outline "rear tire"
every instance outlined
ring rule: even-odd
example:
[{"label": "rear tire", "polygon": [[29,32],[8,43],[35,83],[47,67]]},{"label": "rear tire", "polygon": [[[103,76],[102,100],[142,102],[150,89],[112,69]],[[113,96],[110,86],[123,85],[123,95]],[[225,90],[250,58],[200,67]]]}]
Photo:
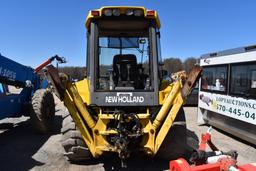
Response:
[{"label": "rear tire", "polygon": [[177,116],[172,126],[166,136],[157,154],[157,157],[165,160],[169,160],[176,159],[185,155],[187,147],[187,134],[185,118],[185,114],[183,108],[181,108],[177,115]]},{"label": "rear tire", "polygon": [[34,126],[37,131],[41,133],[46,133],[52,130],[53,126],[54,126],[55,106],[53,94],[48,90],[44,89],[40,89],[35,92],[33,97],[32,98],[32,106],[30,114],[31,119]]},{"label": "rear tire", "polygon": [[61,143],[65,151],[64,155],[72,162],[75,162],[87,160],[91,158],[91,154],[89,150],[82,137],[82,136],[75,123],[71,116],[66,109],[66,110],[63,116],[62,129],[61,128],[62,136],[62,141]]}]

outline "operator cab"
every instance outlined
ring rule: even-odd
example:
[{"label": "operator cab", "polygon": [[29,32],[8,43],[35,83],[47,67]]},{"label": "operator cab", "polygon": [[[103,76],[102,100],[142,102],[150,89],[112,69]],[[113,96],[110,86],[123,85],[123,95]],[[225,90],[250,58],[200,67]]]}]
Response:
[{"label": "operator cab", "polygon": [[[150,14],[145,8],[139,7],[105,7],[91,12],[91,16],[89,15],[87,19],[86,25],[88,29],[87,53],[87,74],[90,81],[90,91],[93,95],[91,101],[98,105],[105,105],[107,101],[106,95],[112,94],[113,96],[117,96],[117,92],[135,92],[131,95],[140,96],[144,98],[150,97],[152,100],[148,105],[158,105],[158,93],[161,80],[159,61],[160,61],[160,46],[159,42],[160,35],[158,30],[160,25],[157,15],[155,11],[150,11]],[[136,100],[132,102],[137,102]]]},{"label": "operator cab", "polygon": [[[120,29],[113,31],[116,25],[117,24],[113,24],[107,29],[110,31],[105,31],[107,27],[99,27],[99,45],[97,50],[99,55],[98,62],[99,63],[97,72],[96,86],[97,90],[103,91],[126,90],[148,90],[151,88],[149,83],[151,82],[150,78],[149,55],[148,31],[142,28],[136,28],[138,29],[142,29],[135,34],[129,30],[125,29]],[[124,25],[125,24],[130,25],[130,22],[126,23],[120,22]],[[146,86],[147,79],[149,84]]]}]

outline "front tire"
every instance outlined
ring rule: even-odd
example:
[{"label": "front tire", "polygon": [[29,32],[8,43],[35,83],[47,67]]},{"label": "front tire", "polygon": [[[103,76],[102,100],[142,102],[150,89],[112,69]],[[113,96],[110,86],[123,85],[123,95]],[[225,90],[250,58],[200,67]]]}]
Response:
[{"label": "front tire", "polygon": [[53,126],[54,126],[55,106],[53,94],[48,90],[46,89],[40,89],[35,92],[33,97],[32,98],[32,106],[30,114],[31,119],[34,126],[37,131],[41,133],[47,133],[52,130]]},{"label": "front tire", "polygon": [[185,118],[185,114],[183,108],[181,108],[178,113],[173,124],[170,129],[165,138],[157,154],[157,157],[165,160],[178,159],[176,158],[182,157],[185,155],[187,147],[187,132]]},{"label": "front tire", "polygon": [[89,150],[82,137],[82,136],[75,123],[71,116],[66,109],[66,111],[63,116],[63,120],[61,132],[62,132],[62,141],[61,143],[65,151],[64,155],[72,162],[77,162],[87,160],[91,158],[91,154]]}]

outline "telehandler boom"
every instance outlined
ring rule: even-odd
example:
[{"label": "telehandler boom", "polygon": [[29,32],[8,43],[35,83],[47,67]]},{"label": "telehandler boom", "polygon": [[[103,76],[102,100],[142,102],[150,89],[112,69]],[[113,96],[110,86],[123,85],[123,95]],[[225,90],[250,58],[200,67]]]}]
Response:
[{"label": "telehandler boom", "polygon": [[[52,129],[55,112],[55,107],[53,95],[48,87],[48,83],[44,76],[43,68],[48,65],[55,60],[60,63],[64,63],[66,61],[64,59],[57,56],[53,56],[44,62],[34,69],[32,68],[16,62],[10,59],[5,57],[0,54],[0,107],[1,111],[0,116],[0,120],[9,117],[19,117],[23,115],[29,115],[36,130],[42,133],[46,133]],[[21,89],[19,93],[14,93],[10,92],[8,86],[13,86],[17,87]]]}]

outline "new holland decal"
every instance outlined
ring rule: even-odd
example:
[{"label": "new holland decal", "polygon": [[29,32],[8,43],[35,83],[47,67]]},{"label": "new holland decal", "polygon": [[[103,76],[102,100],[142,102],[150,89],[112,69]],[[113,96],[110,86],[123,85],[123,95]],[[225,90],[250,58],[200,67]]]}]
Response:
[{"label": "new holland decal", "polygon": [[115,95],[117,96],[106,96],[105,98],[105,102],[108,103],[143,103],[144,101],[144,97],[142,96],[133,96],[133,93],[131,92],[119,92]]}]

